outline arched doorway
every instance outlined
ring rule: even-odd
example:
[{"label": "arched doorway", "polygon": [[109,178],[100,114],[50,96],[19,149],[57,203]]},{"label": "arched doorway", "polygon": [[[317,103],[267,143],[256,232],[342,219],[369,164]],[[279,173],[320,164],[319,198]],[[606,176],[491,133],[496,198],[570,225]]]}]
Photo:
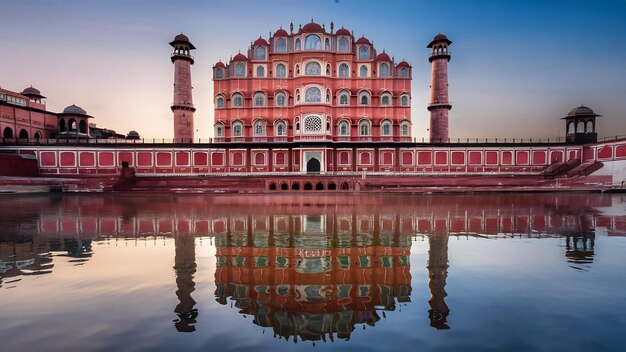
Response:
[{"label": "arched doorway", "polygon": [[300,184],[296,182],[292,184],[292,190],[300,190]]},{"label": "arched doorway", "polygon": [[34,136],[35,139],[38,140],[42,137],[41,136],[39,132],[36,132]]},{"label": "arched doorway", "polygon": [[6,127],[3,132],[3,138],[13,138],[13,132],[11,128],[7,127]]},{"label": "arched doorway", "polygon": [[324,190],[324,184],[322,182],[318,182],[316,185],[316,190]]},{"label": "arched doorway", "polygon": [[334,182],[330,182],[328,185],[328,190],[336,190],[336,184]]},{"label": "arched doorway", "polygon": [[288,185],[287,183],[283,183],[283,185],[282,183],[280,187],[282,191],[287,190],[288,190]]},{"label": "arched doorway", "polygon": [[321,165],[320,161],[316,158],[311,158],[307,163],[307,172],[310,173],[319,173],[321,170]]},{"label": "arched doorway", "polygon": [[28,133],[25,129],[21,129],[19,133],[19,138],[22,139],[28,139]]},{"label": "arched doorway", "polygon": [[313,189],[313,185],[309,182],[306,182],[304,185],[304,190],[311,190]]}]

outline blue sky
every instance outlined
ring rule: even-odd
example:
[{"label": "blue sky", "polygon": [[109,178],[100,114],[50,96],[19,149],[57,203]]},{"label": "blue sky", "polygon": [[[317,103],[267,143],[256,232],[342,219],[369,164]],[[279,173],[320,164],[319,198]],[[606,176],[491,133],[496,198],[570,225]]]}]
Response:
[{"label": "blue sky", "polygon": [[249,0],[217,1],[177,1],[119,0],[10,1],[0,0],[0,45],[0,87],[18,91],[32,84],[48,97],[48,108],[56,112],[75,102],[95,117],[96,124],[123,132],[135,129],[145,137],[172,137],[170,106],[172,98],[173,67],[169,59],[169,41],[182,30],[198,48],[192,72],[196,113],[196,137],[208,138],[212,134],[213,110],[211,67],[218,59],[226,60],[239,51],[245,52],[251,41],[292,22],[297,26],[311,20],[328,25],[333,20],[336,28],[345,27],[372,40],[379,51],[384,49],[398,60],[405,59],[413,65],[413,135],[418,138],[427,136],[430,68],[426,46],[436,33],[445,33],[452,41],[452,60],[449,65],[450,97],[453,107],[450,117],[451,138],[478,137],[537,137],[560,136],[565,132],[561,118],[573,107],[584,104],[603,115],[598,126],[600,135],[626,134],[626,39],[626,0],[552,1],[366,1],[362,0],[256,1]]}]

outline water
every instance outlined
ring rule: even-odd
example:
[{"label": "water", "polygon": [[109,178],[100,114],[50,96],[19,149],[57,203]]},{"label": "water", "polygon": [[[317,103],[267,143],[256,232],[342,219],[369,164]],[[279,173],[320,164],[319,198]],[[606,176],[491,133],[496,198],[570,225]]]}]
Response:
[{"label": "water", "polygon": [[235,351],[323,350],[390,351],[410,350],[483,351],[623,351],[625,343],[626,279],[626,197],[584,194],[504,195],[447,195],[265,196],[231,195],[209,196],[82,195],[5,195],[0,198],[0,336],[2,351],[111,350],[194,350]]}]

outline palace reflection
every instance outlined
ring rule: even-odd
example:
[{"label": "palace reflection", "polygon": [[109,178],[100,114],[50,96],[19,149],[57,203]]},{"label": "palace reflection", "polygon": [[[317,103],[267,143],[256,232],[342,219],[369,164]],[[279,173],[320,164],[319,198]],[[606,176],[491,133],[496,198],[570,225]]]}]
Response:
[{"label": "palace reflection", "polygon": [[565,263],[579,270],[585,270],[594,260],[595,236],[599,233],[610,236],[626,234],[626,217],[621,210],[625,202],[620,196],[554,195],[427,196],[407,197],[376,195],[350,196],[250,196],[236,195],[209,197],[203,196],[131,196],[64,196],[15,198],[11,210],[0,215],[0,288],[26,275],[49,274],[53,268],[53,256],[70,256],[75,265],[85,264],[92,254],[92,242],[111,238],[144,239],[161,236],[174,238],[174,257],[172,270],[175,275],[177,304],[173,308],[174,328],[181,332],[195,332],[200,309],[194,299],[196,267],[196,237],[212,237],[216,249],[215,298],[222,305],[232,302],[241,314],[253,316],[254,325],[272,329],[276,337],[304,341],[347,339],[359,325],[375,326],[385,313],[411,301],[412,290],[419,289],[411,286],[411,265],[425,265],[410,262],[412,240],[422,237],[428,239],[427,268],[430,297],[426,314],[433,329],[449,329],[450,310],[446,302],[448,271],[454,272],[454,264],[448,261],[449,236],[489,238],[560,238]]}]

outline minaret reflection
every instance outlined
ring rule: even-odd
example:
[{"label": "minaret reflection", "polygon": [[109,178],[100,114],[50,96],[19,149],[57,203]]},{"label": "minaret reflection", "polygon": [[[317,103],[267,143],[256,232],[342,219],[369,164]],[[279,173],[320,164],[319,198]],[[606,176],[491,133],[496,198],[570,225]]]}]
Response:
[{"label": "minaret reflection", "polygon": [[445,289],[448,271],[448,242],[449,236],[446,232],[429,235],[429,242],[428,263],[427,267],[429,276],[429,287],[431,295],[429,302],[430,308],[429,313],[430,325],[437,329],[449,329],[447,322],[447,317],[449,313],[449,309],[445,301],[445,297],[447,297],[447,293]]},{"label": "minaret reflection", "polygon": [[176,292],[179,302],[174,310],[178,317],[174,322],[175,328],[180,332],[193,332],[196,330],[195,325],[198,314],[198,310],[194,308],[196,301],[192,298],[191,294],[195,289],[194,275],[196,271],[195,250],[195,240],[193,236],[176,235],[175,240],[175,263],[174,268],[176,276],[177,291]]}]

